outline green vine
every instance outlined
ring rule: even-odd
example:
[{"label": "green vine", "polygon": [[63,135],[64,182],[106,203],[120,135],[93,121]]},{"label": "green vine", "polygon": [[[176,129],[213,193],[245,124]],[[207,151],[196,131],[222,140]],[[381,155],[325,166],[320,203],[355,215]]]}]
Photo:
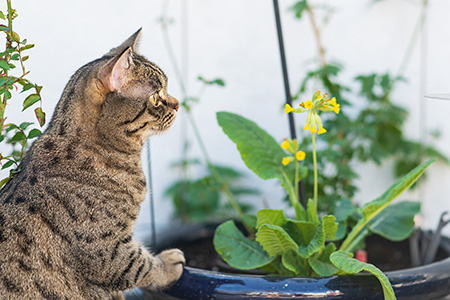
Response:
[{"label": "green vine", "polygon": [[10,154],[0,153],[1,170],[9,169],[9,176],[0,181],[0,187],[7,183],[16,173],[20,171],[20,164],[30,141],[40,135],[41,131],[33,127],[31,122],[23,122],[19,124],[11,123],[7,123],[6,108],[17,91],[21,93],[13,98],[17,98],[21,94],[26,94],[22,106],[22,112],[39,103],[39,107],[34,109],[37,120],[41,128],[45,123],[45,114],[42,109],[42,104],[41,93],[42,87],[33,82],[28,78],[29,72],[26,68],[24,62],[28,60],[29,56],[24,54],[24,52],[34,47],[34,44],[29,44],[26,39],[21,39],[18,33],[13,30],[13,22],[18,16],[16,10],[12,8],[11,0],[6,0],[7,7],[6,14],[0,10],[0,19],[6,22],[6,24],[0,24],[0,31],[5,33],[5,48],[0,54],[0,141],[10,145],[12,149]]}]

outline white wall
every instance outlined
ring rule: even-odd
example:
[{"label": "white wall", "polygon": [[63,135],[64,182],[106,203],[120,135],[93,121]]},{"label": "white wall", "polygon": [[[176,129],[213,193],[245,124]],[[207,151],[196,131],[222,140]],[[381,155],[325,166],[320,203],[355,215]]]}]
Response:
[{"label": "white wall", "polygon": [[[251,0],[243,1],[183,0],[121,1],[103,0],[55,1],[17,0],[12,2],[19,14],[15,24],[16,30],[37,46],[28,53],[32,57],[27,63],[32,79],[43,86],[44,109],[50,116],[68,79],[78,67],[98,57],[120,43],[140,27],[145,27],[141,39],[140,52],[161,66],[169,78],[169,89],[172,95],[181,97],[181,91],[175,79],[176,75],[165,47],[161,27],[157,21],[167,3],[169,15],[174,20],[169,30],[177,59],[182,64],[189,94],[194,96],[200,85],[195,79],[198,75],[210,78],[222,77],[226,82],[226,88],[209,88],[194,110],[194,115],[213,161],[220,164],[229,164],[241,170],[246,170],[233,144],[229,142],[216,123],[215,112],[224,110],[240,113],[257,122],[279,140],[288,136],[287,118],[279,109],[284,98],[272,1]],[[384,0],[375,4],[370,0],[312,1],[312,3],[326,3],[336,9],[322,33],[329,59],[341,62],[345,67],[342,77],[346,84],[356,88],[352,80],[356,74],[388,71],[397,72],[420,13],[420,1]],[[450,102],[431,100],[426,101],[426,119],[421,119],[420,106],[424,92],[450,92],[450,27],[447,20],[450,2],[442,0],[431,0],[426,27],[426,42],[421,52],[419,43],[412,54],[412,59],[405,73],[409,83],[398,86],[394,95],[398,104],[408,108],[411,116],[405,127],[406,136],[418,139],[421,127],[441,130],[442,138],[433,144],[450,157]],[[157,213],[156,222],[159,229],[167,227],[170,222],[171,206],[169,199],[163,199],[163,191],[178,176],[167,167],[182,154],[181,141],[186,122],[185,112],[181,111],[179,118],[170,132],[163,136],[151,138],[154,191]],[[308,19],[297,21],[288,9],[295,1],[280,0],[280,5],[292,90],[297,89],[311,60],[316,58],[316,46]],[[435,164],[428,170],[428,181],[421,191],[407,194],[402,198],[422,201],[426,227],[434,227],[442,210],[450,210],[450,168],[441,164]],[[378,196],[392,181],[389,164],[380,167],[369,165],[359,166],[362,176],[358,181],[360,190],[354,199],[363,202]],[[272,207],[283,206],[279,199],[283,193],[275,180],[262,184],[260,179],[248,172],[248,183],[264,190],[264,198]],[[137,230],[149,228],[149,203],[144,202]],[[18,109],[9,119],[19,121],[23,118]],[[193,144],[192,156],[200,157],[199,148]],[[254,206],[261,207],[261,200],[255,197]],[[1,10],[5,10],[5,3],[1,3]],[[297,124],[303,121],[298,115]],[[187,134],[192,135],[191,129],[187,129]]]}]

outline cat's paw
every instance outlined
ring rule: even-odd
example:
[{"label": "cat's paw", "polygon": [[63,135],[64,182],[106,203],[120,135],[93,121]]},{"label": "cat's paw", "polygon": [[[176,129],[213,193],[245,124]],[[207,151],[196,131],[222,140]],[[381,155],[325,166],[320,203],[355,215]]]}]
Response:
[{"label": "cat's paw", "polygon": [[184,255],[182,251],[178,249],[169,249],[171,250],[166,250],[162,252],[158,255],[164,264],[164,268],[166,273],[167,285],[170,285],[176,282],[181,276],[183,272],[183,268],[186,262]]}]

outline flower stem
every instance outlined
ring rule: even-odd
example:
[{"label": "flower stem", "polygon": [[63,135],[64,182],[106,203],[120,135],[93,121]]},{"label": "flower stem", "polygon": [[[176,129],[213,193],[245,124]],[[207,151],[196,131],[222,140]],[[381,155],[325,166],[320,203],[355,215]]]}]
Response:
[{"label": "flower stem", "polygon": [[318,181],[317,162],[316,152],[315,141],[315,133],[312,133],[312,138],[313,156],[314,175],[314,207],[316,215],[317,213],[317,203],[318,185]]}]

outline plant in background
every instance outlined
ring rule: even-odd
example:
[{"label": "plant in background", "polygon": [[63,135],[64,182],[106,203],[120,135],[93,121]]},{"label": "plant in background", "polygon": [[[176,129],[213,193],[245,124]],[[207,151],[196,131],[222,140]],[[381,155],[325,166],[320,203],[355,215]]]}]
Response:
[{"label": "plant in background", "polygon": [[[260,268],[266,272],[288,276],[326,276],[352,274],[366,271],[377,277],[382,287],[386,299],[395,299],[395,295],[387,277],[373,265],[353,258],[353,253],[363,247],[365,238],[370,234],[377,234],[394,241],[403,240],[411,234],[414,224],[414,217],[420,209],[420,203],[405,201],[391,205],[392,201],[416,181],[434,160],[421,164],[398,180],[379,197],[358,209],[354,207],[350,201],[346,202],[335,215],[319,213],[318,208],[321,198],[318,192],[319,179],[315,141],[316,134],[326,135],[331,128],[325,126],[319,113],[334,111],[337,115],[340,111],[340,104],[317,91],[310,100],[302,102],[297,109],[286,105],[285,112],[308,113],[305,128],[311,135],[314,182],[313,197],[309,199],[305,210],[299,202],[298,192],[295,188],[299,180],[306,176],[306,168],[298,163],[305,156],[296,140],[285,140],[279,145],[275,139],[253,122],[233,113],[221,112],[217,114],[218,122],[227,136],[235,143],[245,164],[262,179],[278,179],[287,192],[295,211],[295,218],[288,218],[282,210],[272,209],[260,209],[255,216],[248,216],[243,220],[254,229],[247,237],[238,229],[233,221],[227,221],[217,228],[214,238],[215,249],[230,266],[244,270]],[[347,234],[347,220],[356,216],[356,223]]]},{"label": "plant in background", "polygon": [[[185,111],[197,141],[202,151],[203,156],[203,160],[188,157],[189,149],[189,141],[186,133],[184,136],[184,143],[183,157],[179,162],[175,162],[172,166],[180,170],[181,174],[180,178],[176,181],[166,190],[165,194],[171,198],[175,211],[175,216],[185,222],[200,222],[220,218],[225,218],[235,213],[241,218],[251,207],[242,203],[238,204],[234,197],[249,195],[258,193],[255,189],[246,188],[241,186],[240,181],[243,177],[242,173],[230,167],[215,165],[211,160],[202,139],[195,120],[192,116],[193,105],[199,102],[200,98],[207,86],[225,86],[225,82],[219,78],[212,80],[208,80],[201,76],[197,78],[202,84],[201,88],[196,97],[189,97],[185,96],[181,104]],[[225,197],[229,201],[223,201]],[[191,173],[198,173],[194,175]]]},{"label": "plant in background", "polygon": [[[395,104],[393,100],[393,92],[397,85],[405,81],[403,73],[410,58],[411,49],[414,45],[422,26],[418,26],[413,34],[408,48],[397,76],[389,73],[379,74],[363,74],[355,76],[355,80],[360,87],[359,92],[353,92],[346,86],[339,82],[339,76],[343,70],[343,66],[335,63],[331,63],[327,60],[326,53],[316,15],[317,10],[325,10],[325,23],[334,10],[328,6],[312,6],[308,0],[302,0],[296,2],[291,9],[297,19],[309,18],[316,40],[318,56],[318,64],[311,70],[307,72],[298,90],[292,99],[298,99],[313,86],[322,85],[328,90],[330,94],[338,99],[343,108],[350,108],[356,101],[360,107],[355,118],[351,117],[344,112],[337,118],[327,118],[323,120],[324,127],[328,130],[322,139],[324,146],[317,151],[319,169],[328,171],[319,173],[318,194],[320,198],[320,210],[327,212],[333,212],[353,198],[357,188],[353,181],[360,176],[355,167],[355,163],[362,162],[370,162],[380,165],[388,159],[394,159],[394,176],[398,177],[420,163],[423,157],[435,157],[449,165],[449,159],[431,146],[425,146],[420,142],[406,138],[403,132],[403,126],[408,116],[407,110]],[[305,165],[309,168],[313,168],[313,162],[311,136],[305,135],[300,146],[306,153]],[[305,187],[313,187],[315,180],[311,174],[304,179]],[[307,189],[307,198],[312,196],[312,189]],[[419,20],[418,25],[423,24],[423,14]]]},{"label": "plant in background", "polygon": [[[30,81],[28,78],[29,71],[26,70],[24,63],[30,56],[24,55],[25,51],[34,47],[34,45],[28,43],[26,39],[21,39],[18,33],[13,30],[13,22],[17,16],[16,10],[12,8],[11,0],[6,0],[7,8],[6,14],[0,10],[0,19],[8,23],[0,25],[0,31],[6,34],[4,51],[0,53],[0,96],[1,100],[0,107],[0,142],[5,142],[11,145],[12,149],[10,154],[0,154],[2,169],[10,169],[10,175],[0,181],[0,187],[7,183],[15,173],[20,172],[20,163],[29,144],[30,140],[35,138],[40,135],[41,131],[33,126],[33,122],[24,122],[17,124],[7,122],[6,110],[8,103],[12,100],[14,91],[18,91],[20,85],[21,93],[28,93],[23,102],[23,111],[29,108],[38,102],[42,102],[40,94],[42,87]],[[34,111],[39,124],[42,127],[45,123],[45,115],[40,104]]]}]

